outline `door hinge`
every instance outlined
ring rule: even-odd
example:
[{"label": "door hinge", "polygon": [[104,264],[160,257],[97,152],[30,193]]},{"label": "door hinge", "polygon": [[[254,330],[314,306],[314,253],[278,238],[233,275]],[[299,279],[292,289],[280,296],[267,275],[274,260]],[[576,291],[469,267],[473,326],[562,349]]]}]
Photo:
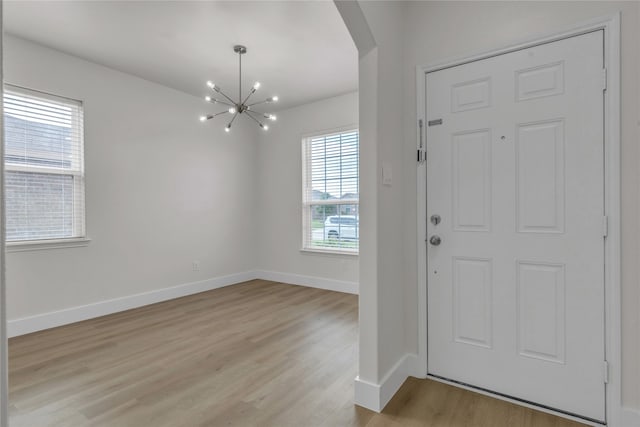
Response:
[{"label": "door hinge", "polygon": [[607,68],[603,68],[602,73],[602,87],[603,91],[606,91],[607,89],[608,78],[607,73]]},{"label": "door hinge", "polygon": [[607,384],[608,384],[609,380],[609,366],[608,361],[605,360],[603,364],[603,375],[604,383]]},{"label": "door hinge", "polygon": [[604,216],[603,217],[603,237],[607,237],[608,235],[608,216],[606,215]]},{"label": "door hinge", "polygon": [[418,163],[423,163],[425,160],[426,162],[426,152],[427,151],[418,149],[417,152],[417,159]]}]

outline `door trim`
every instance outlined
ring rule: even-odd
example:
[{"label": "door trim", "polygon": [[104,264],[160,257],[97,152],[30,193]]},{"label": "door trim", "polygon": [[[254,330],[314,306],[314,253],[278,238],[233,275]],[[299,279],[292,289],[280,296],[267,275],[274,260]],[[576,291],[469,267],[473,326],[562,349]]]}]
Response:
[{"label": "door trim", "polygon": [[[620,12],[588,21],[557,33],[533,37],[501,48],[446,60],[429,65],[416,67],[416,84],[417,116],[415,132],[417,150],[426,149],[426,141],[422,140],[422,130],[417,125],[419,120],[425,123],[426,88],[425,79],[427,73],[492,57],[600,30],[604,30],[604,63],[607,70],[607,89],[604,93],[604,108],[605,214],[609,218],[608,235],[605,240],[605,357],[609,364],[608,382],[605,388],[607,425],[620,426],[623,413],[621,397],[621,306],[620,227],[621,215],[620,192],[620,122],[621,118],[620,103]],[[427,342],[427,256],[426,163],[422,162],[417,166],[417,228],[418,328],[418,355],[408,374],[421,378],[428,377]],[[567,418],[567,414],[551,411],[559,416]],[[492,395],[497,398],[508,400],[498,395]]]}]

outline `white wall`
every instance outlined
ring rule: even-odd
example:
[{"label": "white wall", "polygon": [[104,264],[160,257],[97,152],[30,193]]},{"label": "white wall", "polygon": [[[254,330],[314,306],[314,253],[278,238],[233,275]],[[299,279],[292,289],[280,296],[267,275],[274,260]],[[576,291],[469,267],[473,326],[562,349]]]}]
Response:
[{"label": "white wall", "polygon": [[416,221],[416,202],[415,135],[416,105],[415,66],[428,65],[453,57],[486,51],[516,43],[530,37],[558,32],[585,21],[622,11],[622,225],[623,370],[623,404],[640,409],[640,334],[638,330],[640,308],[639,269],[640,216],[638,206],[640,152],[638,150],[638,45],[640,38],[637,2],[589,1],[581,2],[408,2],[405,12],[407,29],[404,64],[405,139],[404,158],[406,166],[405,185],[406,226],[405,230],[406,312],[406,328],[407,350],[415,353],[417,344],[416,265],[415,249],[417,242],[412,226]]},{"label": "white wall", "polygon": [[320,133],[358,124],[358,93],[354,92],[278,112],[276,121],[268,131],[261,133],[255,155],[259,160],[257,193],[259,202],[254,219],[259,229],[257,269],[263,272],[284,274],[280,280],[292,282],[313,282],[315,277],[333,282],[335,289],[350,292],[357,290],[358,276],[358,257],[351,255],[339,255],[302,252],[302,160],[301,149],[303,136],[314,133]]},{"label": "white wall", "polygon": [[[5,82],[82,100],[85,109],[86,207],[87,232],[92,241],[87,247],[7,253],[7,280],[8,318],[12,320],[131,295],[252,270],[256,262],[255,240],[257,228],[255,222],[257,203],[255,198],[257,129],[252,123],[239,120],[228,136],[223,130],[223,123],[217,120],[203,125],[197,119],[199,115],[210,111],[201,99],[10,36],[6,36],[4,56]],[[200,260],[200,271],[192,272],[192,260]]]}]

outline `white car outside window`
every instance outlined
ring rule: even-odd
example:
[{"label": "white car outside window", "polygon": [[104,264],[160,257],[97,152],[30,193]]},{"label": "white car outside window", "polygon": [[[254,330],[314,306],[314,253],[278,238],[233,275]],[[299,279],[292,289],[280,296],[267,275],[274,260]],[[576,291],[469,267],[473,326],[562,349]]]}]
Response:
[{"label": "white car outside window", "polygon": [[359,218],[353,215],[327,216],[324,225],[324,234],[325,240],[334,239],[348,240],[353,239],[358,239],[359,233]]}]

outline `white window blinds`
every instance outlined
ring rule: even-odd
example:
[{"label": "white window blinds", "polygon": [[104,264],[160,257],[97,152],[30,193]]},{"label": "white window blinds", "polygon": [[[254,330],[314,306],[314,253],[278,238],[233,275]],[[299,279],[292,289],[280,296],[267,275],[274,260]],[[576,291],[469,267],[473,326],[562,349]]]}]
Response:
[{"label": "white window blinds", "polygon": [[359,134],[357,130],[348,131],[310,137],[303,139],[303,249],[313,250],[347,252],[358,252],[359,242],[359,189],[358,185],[359,165]]},{"label": "white window blinds", "polygon": [[5,84],[4,101],[6,233],[7,242],[78,238],[85,236],[83,133],[83,111],[81,102]]}]

